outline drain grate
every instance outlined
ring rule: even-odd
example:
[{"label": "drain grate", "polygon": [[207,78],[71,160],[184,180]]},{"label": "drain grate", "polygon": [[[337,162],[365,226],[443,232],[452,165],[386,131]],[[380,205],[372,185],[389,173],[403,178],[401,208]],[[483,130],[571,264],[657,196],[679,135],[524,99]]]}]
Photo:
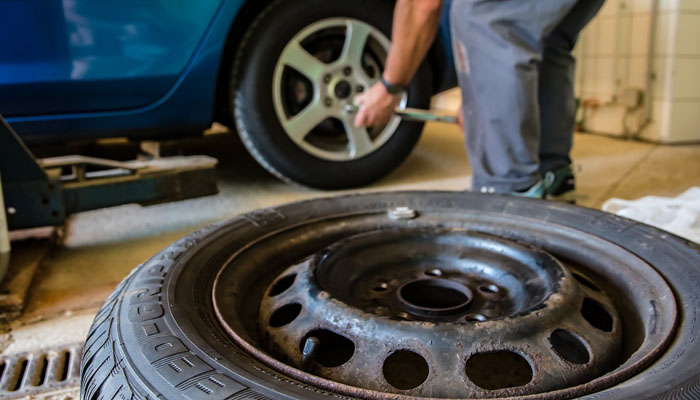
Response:
[{"label": "drain grate", "polygon": [[59,391],[71,387],[78,387],[80,374],[80,361],[83,347],[82,343],[69,346],[65,346],[33,352],[16,354],[5,356],[0,356],[0,399],[15,399],[50,392]]}]

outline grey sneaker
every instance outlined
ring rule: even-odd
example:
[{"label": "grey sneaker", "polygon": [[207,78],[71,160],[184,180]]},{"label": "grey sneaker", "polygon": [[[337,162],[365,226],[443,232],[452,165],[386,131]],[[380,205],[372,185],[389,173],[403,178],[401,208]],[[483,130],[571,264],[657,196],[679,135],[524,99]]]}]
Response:
[{"label": "grey sneaker", "polygon": [[549,200],[574,204],[576,199],[575,180],[575,175],[570,165],[568,165],[547,173],[546,175],[552,175],[552,182],[547,189],[544,198]]}]

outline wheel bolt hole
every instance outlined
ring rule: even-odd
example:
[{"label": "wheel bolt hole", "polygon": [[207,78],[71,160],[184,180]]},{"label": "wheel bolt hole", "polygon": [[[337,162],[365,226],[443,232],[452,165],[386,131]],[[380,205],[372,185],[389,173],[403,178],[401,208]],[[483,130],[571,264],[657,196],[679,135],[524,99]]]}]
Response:
[{"label": "wheel bolt hole", "polygon": [[425,271],[425,274],[429,276],[437,277],[442,275],[442,270],[438,269],[430,269],[432,270]]},{"label": "wheel bolt hole", "polygon": [[589,298],[584,298],[581,310],[582,316],[594,327],[605,332],[612,332],[613,328],[613,319],[611,316],[601,304]]},{"label": "wheel bolt hole", "polygon": [[511,351],[497,351],[488,353],[479,353],[471,356],[466,363],[466,376],[476,385],[487,390],[497,390],[522,386],[527,384],[532,380],[533,374],[533,370],[529,363],[523,356]]},{"label": "wheel bolt hole", "polygon": [[270,289],[268,295],[272,297],[276,296],[284,292],[292,286],[296,278],[296,274],[291,274],[283,277],[277,280]]},{"label": "wheel bolt hole", "polygon": [[480,314],[469,314],[464,317],[464,320],[468,322],[483,322],[487,320],[487,319],[484,315]]},{"label": "wheel bolt hole", "polygon": [[561,329],[557,329],[550,335],[549,340],[553,349],[559,356],[565,360],[575,364],[585,364],[589,362],[590,358],[589,352],[582,339],[573,333],[569,331]]},{"label": "wheel bolt hole", "polygon": [[373,288],[372,290],[376,292],[384,292],[388,290],[388,284],[384,283],[381,283]]},{"label": "wheel bolt hole", "polygon": [[493,284],[489,284],[487,285],[483,285],[479,286],[479,291],[486,294],[496,294],[500,292],[500,288],[497,286]]},{"label": "wheel bolt hole", "polygon": [[274,328],[278,328],[286,325],[290,323],[296,319],[300,313],[302,309],[301,305],[297,303],[291,303],[283,306],[274,311],[269,320],[269,325]]},{"label": "wheel bolt hole", "polygon": [[408,314],[404,312],[401,312],[397,314],[397,318],[400,320],[405,321],[409,321],[410,319]]},{"label": "wheel bolt hole", "polygon": [[383,368],[383,373],[384,377],[389,384],[394,387],[401,390],[408,390],[413,389],[419,386],[427,379],[429,372],[429,367],[427,361],[421,356],[413,351],[405,350],[400,350],[393,353],[384,361]]}]

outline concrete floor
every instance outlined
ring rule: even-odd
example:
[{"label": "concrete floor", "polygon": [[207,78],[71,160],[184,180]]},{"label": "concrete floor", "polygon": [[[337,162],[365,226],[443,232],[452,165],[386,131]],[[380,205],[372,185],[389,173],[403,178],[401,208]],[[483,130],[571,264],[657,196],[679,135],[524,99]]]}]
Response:
[{"label": "concrete floor", "polygon": [[[82,213],[72,217],[65,232],[64,244],[41,269],[34,282],[26,309],[22,316],[11,324],[7,333],[0,335],[0,351],[10,354],[48,345],[76,343],[85,337],[94,313],[111,291],[130,270],[173,241],[205,225],[255,209],[313,197],[343,194],[317,191],[281,183],[258,166],[247,154],[233,134],[209,135],[196,143],[192,151],[210,154],[220,159],[219,178],[220,193],[216,196],[148,207],[130,205]],[[664,146],[577,133],[573,155],[578,172],[579,204],[588,207],[599,208],[605,200],[614,197],[632,199],[647,195],[677,195],[689,187],[700,185],[700,145]],[[461,133],[453,126],[436,123],[427,126],[417,148],[404,164],[384,179],[363,191],[415,189],[428,190],[466,190],[470,185],[470,171]]]}]

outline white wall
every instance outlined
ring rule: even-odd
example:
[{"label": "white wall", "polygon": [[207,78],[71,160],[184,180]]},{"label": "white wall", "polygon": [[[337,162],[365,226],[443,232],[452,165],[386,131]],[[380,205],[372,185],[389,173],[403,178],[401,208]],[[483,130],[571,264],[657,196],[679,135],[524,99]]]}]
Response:
[{"label": "white wall", "polygon": [[[618,135],[638,136],[644,139],[661,142],[700,141],[700,0],[658,0],[658,9],[655,19],[657,24],[654,43],[651,93],[647,92],[648,61],[653,5],[654,0],[607,0],[600,13],[583,32],[575,51],[579,61],[577,73],[577,95],[587,104],[582,128],[589,131]],[[625,94],[636,91],[643,93],[645,104],[651,95],[651,121],[645,125],[647,106],[643,103],[636,108],[630,106],[634,103],[631,99],[625,101]]]}]

